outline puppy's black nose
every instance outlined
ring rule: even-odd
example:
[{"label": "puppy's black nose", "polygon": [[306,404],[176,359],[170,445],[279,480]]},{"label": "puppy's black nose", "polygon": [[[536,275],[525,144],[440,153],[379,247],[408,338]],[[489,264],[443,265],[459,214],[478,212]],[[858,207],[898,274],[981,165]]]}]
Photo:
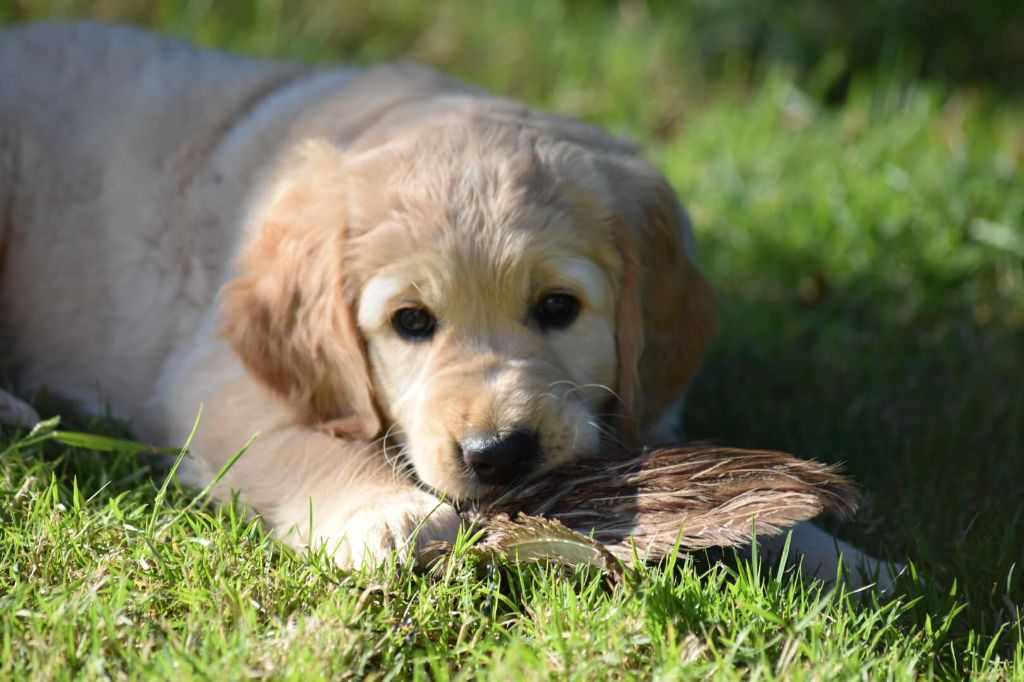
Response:
[{"label": "puppy's black nose", "polygon": [[505,434],[491,433],[475,434],[467,437],[459,443],[462,453],[463,460],[480,482],[488,485],[505,484],[526,473],[535,465],[541,454],[539,437],[536,431],[522,429]]}]

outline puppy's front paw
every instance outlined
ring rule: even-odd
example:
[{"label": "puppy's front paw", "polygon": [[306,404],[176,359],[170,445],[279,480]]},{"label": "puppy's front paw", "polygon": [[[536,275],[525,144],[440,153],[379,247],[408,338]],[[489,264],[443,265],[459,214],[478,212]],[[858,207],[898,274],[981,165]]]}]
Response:
[{"label": "puppy's front paw", "polygon": [[340,527],[330,534],[336,542],[333,554],[336,562],[345,569],[376,565],[397,548],[402,556],[407,556],[410,550],[417,552],[433,541],[455,542],[461,521],[459,515],[452,506],[425,492],[413,488],[391,491],[364,498],[364,504],[355,508],[354,512],[342,521]]},{"label": "puppy's front paw", "polygon": [[848,587],[855,591],[862,591],[866,594],[873,592],[880,597],[891,598],[897,594],[898,580],[909,571],[907,566],[899,563],[876,560],[866,556],[864,563],[852,566],[848,569],[849,577]]}]

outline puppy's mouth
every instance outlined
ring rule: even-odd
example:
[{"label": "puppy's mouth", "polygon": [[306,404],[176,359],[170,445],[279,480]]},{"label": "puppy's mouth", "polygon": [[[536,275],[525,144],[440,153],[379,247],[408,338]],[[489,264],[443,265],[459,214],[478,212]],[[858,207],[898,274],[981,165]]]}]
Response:
[{"label": "puppy's mouth", "polygon": [[542,416],[539,420],[511,421],[498,427],[490,423],[474,425],[459,424],[443,425],[435,421],[413,424],[408,431],[402,452],[418,482],[451,502],[470,501],[488,497],[523,481],[542,475],[575,459],[597,451],[601,438],[601,429],[595,425],[593,416],[582,407],[575,413]]},{"label": "puppy's mouth", "polygon": [[414,447],[404,450],[420,483],[451,502],[470,502],[490,497],[517,483],[542,474],[558,464],[549,457],[543,446],[541,433],[529,427],[499,430],[474,429],[460,437],[450,437],[435,458],[417,461]]}]

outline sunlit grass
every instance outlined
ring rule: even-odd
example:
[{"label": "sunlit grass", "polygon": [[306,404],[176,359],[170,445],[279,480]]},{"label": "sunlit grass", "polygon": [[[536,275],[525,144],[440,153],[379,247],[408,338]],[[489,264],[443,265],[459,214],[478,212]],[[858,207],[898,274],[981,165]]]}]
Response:
[{"label": "sunlit grass", "polygon": [[[575,678],[725,674],[896,675],[978,669],[1009,672],[995,657],[1001,642],[976,636],[952,648],[951,630],[963,605],[951,599],[916,623],[911,596],[883,604],[821,593],[820,589],[756,562],[729,568],[684,561],[674,566],[635,569],[616,587],[597,571],[484,564],[468,552],[452,563],[422,572],[396,559],[373,571],[347,573],[337,570],[325,555],[298,556],[265,535],[258,524],[233,507],[184,509],[192,497],[172,485],[160,504],[161,474],[140,483],[134,476],[139,464],[133,456],[70,450],[32,445],[4,464],[0,488],[3,564],[0,584],[4,671],[12,675],[208,678],[273,675],[340,677],[376,673],[462,678],[557,675]],[[1002,633],[1008,643],[1019,631]]]}]

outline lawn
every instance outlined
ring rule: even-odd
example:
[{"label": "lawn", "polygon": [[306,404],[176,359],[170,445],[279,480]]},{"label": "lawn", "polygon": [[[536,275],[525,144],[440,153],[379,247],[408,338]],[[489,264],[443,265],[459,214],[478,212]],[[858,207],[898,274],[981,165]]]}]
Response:
[{"label": "lawn", "polygon": [[[999,81],[935,64],[913,34],[865,63],[862,53],[825,50],[815,58],[716,49],[751,26],[732,16],[707,25],[699,3],[583,2],[568,6],[537,0],[355,3],[345,11],[311,0],[252,3],[0,0],[0,21],[87,15],[140,23],[241,52],[318,61],[374,61],[401,56],[427,61],[492,90],[603,125],[640,141],[671,179],[695,219],[702,267],[717,290],[721,311],[719,337],[689,395],[687,435],[844,463],[865,494],[862,510],[848,522],[824,521],[830,529],[879,555],[911,562],[915,575],[889,603],[832,594],[756,563],[709,567],[698,561],[638,569],[616,588],[595,572],[484,564],[469,557],[426,575],[398,562],[364,573],[341,573],[323,556],[296,556],[236,510],[193,504],[195,492],[164,485],[167,469],[137,457],[24,441],[25,431],[0,430],[0,676],[50,678],[422,677],[427,678],[908,678],[922,676],[1024,679],[1024,101]],[[77,429],[125,437],[128,425],[65,416]]]}]

